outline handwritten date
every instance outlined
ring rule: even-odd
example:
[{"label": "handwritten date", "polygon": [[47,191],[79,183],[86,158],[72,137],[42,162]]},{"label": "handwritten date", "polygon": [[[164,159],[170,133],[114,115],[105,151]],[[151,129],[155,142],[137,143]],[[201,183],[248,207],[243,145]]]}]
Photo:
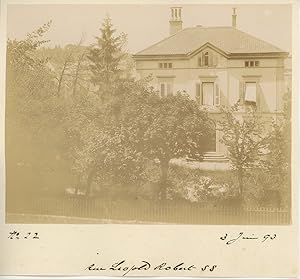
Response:
[{"label": "handwritten date", "polygon": [[258,236],[253,234],[249,235],[247,235],[243,232],[240,232],[237,236],[231,237],[226,233],[225,235],[220,237],[221,240],[224,241],[226,240],[225,244],[228,245],[230,245],[236,242],[245,240],[254,240],[258,241],[262,243],[268,240],[269,241],[275,240],[274,239],[278,236],[275,234],[266,234],[262,236]]},{"label": "handwritten date", "polygon": [[39,236],[37,232],[27,232],[25,233],[17,231],[10,231],[8,235],[8,239],[14,240],[23,239],[39,239]]}]

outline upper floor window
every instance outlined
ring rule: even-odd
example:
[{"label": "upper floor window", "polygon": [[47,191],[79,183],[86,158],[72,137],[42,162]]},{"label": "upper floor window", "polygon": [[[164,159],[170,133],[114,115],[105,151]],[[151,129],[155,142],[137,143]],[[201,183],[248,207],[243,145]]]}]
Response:
[{"label": "upper floor window", "polygon": [[245,61],[244,63],[246,68],[247,67],[259,67],[260,64],[258,60],[255,61],[253,60],[249,61]]},{"label": "upper floor window", "polygon": [[173,63],[167,62],[160,62],[159,64],[159,68],[162,69],[172,68],[173,67]]},{"label": "upper floor window", "polygon": [[218,62],[218,54],[208,51],[201,53],[198,58],[198,66],[201,67],[210,67],[217,66]]},{"label": "upper floor window", "polygon": [[209,53],[207,52],[205,52],[204,57],[204,66],[209,66]]}]

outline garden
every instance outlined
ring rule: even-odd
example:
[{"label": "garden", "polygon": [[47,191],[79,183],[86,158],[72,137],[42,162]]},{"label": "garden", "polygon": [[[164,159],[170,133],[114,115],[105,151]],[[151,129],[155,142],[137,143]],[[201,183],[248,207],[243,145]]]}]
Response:
[{"label": "garden", "polygon": [[[175,163],[173,159],[201,158],[212,127],[209,113],[203,109],[183,91],[163,98],[149,85],[150,77],[141,80],[134,77],[134,67],[131,55],[123,50],[127,37],[124,33],[117,34],[109,17],[103,23],[93,45],[84,46],[82,37],[77,44],[51,47],[43,37],[51,27],[51,21],[31,33],[23,40],[7,39],[6,122],[6,207],[8,213],[21,214],[51,215],[114,220],[139,220],[144,222],[207,223],[211,224],[249,222],[275,223],[281,218],[283,209],[285,223],[289,223],[289,210],[291,205],[290,154],[291,129],[290,120],[290,93],[286,94],[285,111],[279,121],[261,119],[255,109],[239,114],[239,103],[232,107],[223,107],[221,113],[222,140],[228,149],[229,170],[207,170],[184,167]],[[251,215],[255,207],[260,214]]]}]

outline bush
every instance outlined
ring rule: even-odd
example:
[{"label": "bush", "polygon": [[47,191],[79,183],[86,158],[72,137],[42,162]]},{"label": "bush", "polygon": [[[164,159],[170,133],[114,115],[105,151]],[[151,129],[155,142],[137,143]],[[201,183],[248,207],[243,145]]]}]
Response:
[{"label": "bush", "polygon": [[193,202],[222,201],[234,198],[237,194],[237,185],[233,181],[232,172],[216,171],[205,171],[197,169],[190,169],[177,166],[172,166],[170,169],[170,179],[172,187],[168,188],[168,198],[174,200],[179,199],[183,199]]}]

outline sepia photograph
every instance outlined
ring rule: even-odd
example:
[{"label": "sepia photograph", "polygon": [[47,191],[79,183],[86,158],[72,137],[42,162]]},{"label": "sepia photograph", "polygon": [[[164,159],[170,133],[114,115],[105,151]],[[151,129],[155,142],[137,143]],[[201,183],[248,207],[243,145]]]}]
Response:
[{"label": "sepia photograph", "polygon": [[289,225],[294,222],[291,218],[292,196],[291,156],[292,138],[292,4],[269,4],[259,5],[241,4],[231,5],[185,4],[172,4],[8,4],[7,11],[5,125],[6,210],[5,224],[120,224],[251,225]]}]

